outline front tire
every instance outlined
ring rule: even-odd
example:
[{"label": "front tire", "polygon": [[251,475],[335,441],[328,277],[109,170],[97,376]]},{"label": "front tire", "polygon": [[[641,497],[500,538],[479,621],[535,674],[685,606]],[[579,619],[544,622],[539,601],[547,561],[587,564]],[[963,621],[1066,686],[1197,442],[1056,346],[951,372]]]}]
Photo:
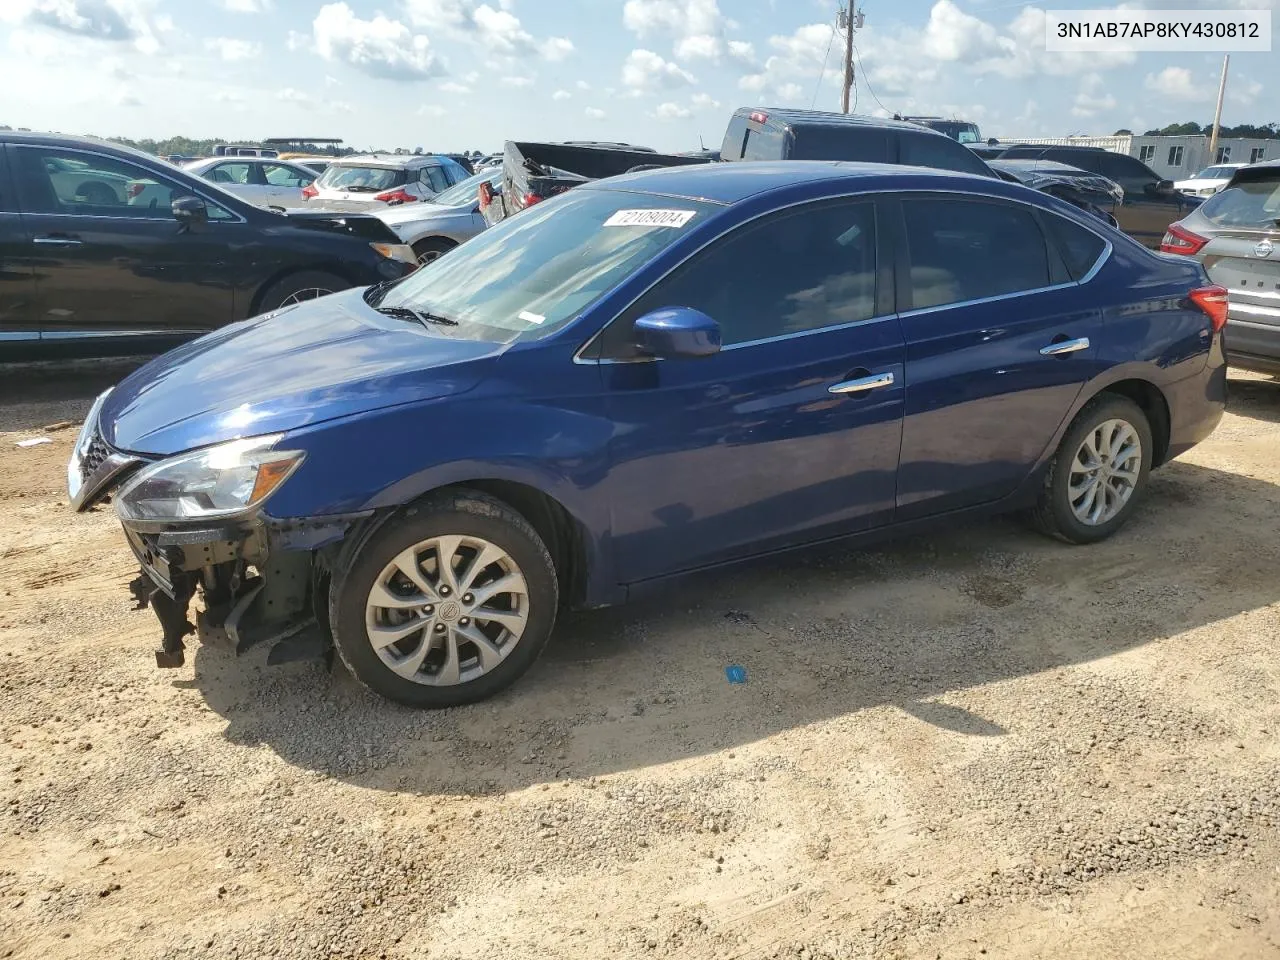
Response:
[{"label": "front tire", "polygon": [[345,289],[351,286],[347,281],[333,274],[321,271],[304,271],[286,276],[266,289],[259,302],[258,313],[264,313],[285,306],[313,299]]},{"label": "front tire", "polygon": [[336,652],[357,680],[376,693],[408,706],[435,709],[484,700],[513,683],[534,663],[550,636],[560,599],[556,570],[545,544],[527,520],[507,504],[478,492],[462,490],[435,496],[385,522],[360,545],[347,569],[335,574],[328,598]]},{"label": "front tire", "polygon": [[1152,433],[1146,414],[1132,401],[1117,395],[1102,394],[1084,407],[1065,435],[1047,475],[1037,503],[1030,516],[1033,525],[1045,533],[1074,544],[1094,543],[1111,536],[1127,522],[1145,494],[1154,450]]},{"label": "front tire", "polygon": [[445,238],[434,237],[420,240],[411,246],[413,250],[419,265],[423,266],[437,259],[458,245]]}]

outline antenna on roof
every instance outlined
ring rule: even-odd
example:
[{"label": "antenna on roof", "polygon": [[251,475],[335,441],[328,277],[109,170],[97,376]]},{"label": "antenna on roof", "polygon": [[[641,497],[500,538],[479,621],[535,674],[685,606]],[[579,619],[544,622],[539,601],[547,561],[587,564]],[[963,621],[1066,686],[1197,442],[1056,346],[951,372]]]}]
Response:
[{"label": "antenna on roof", "polygon": [[703,138],[701,134],[699,134],[700,149],[705,150],[705,144]]}]

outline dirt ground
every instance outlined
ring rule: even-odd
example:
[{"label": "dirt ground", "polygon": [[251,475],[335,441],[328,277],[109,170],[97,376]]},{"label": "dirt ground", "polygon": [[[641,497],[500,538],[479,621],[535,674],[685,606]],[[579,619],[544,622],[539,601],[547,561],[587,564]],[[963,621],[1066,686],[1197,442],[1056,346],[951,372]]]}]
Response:
[{"label": "dirt ground", "polygon": [[[180,671],[157,671],[150,652],[159,636],[151,612],[130,610],[131,558],[109,509],[77,517],[65,506],[64,467],[76,429],[47,426],[82,417],[93,394],[128,368],[91,364],[49,372],[4,371],[0,388],[0,957],[45,958],[608,958],[939,957],[1251,958],[1280,956],[1280,485],[1280,383],[1233,377],[1231,411],[1211,440],[1155,475],[1149,501],[1123,534],[1100,547],[1066,548],[1001,520],[865,551],[835,549],[703,579],[634,607],[570,617],[530,675],[496,701],[443,713],[416,713],[380,701],[318,663],[265,667],[265,650],[241,657],[199,648]],[[729,664],[746,667],[746,685],[725,682]],[[14,442],[40,434],[54,442],[21,449]]]}]

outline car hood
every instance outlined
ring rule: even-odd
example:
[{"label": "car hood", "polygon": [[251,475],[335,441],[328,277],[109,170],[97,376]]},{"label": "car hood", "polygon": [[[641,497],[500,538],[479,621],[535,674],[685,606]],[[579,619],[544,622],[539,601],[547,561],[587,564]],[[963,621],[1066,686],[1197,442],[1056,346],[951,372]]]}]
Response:
[{"label": "car hood", "polygon": [[365,304],[360,290],[350,290],[228,326],[155,359],[126,378],[110,394],[98,419],[104,441],[119,450],[162,456],[241,437],[275,433],[390,406],[464,393],[479,382],[485,362],[503,352],[503,344],[451,338],[378,313]]}]

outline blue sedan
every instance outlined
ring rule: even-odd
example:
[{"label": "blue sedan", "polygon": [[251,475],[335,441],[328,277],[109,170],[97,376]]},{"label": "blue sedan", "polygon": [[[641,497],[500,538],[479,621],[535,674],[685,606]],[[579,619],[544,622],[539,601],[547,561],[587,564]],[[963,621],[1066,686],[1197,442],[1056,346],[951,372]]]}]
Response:
[{"label": "blue sedan", "polygon": [[142,569],[134,591],[162,620],[161,666],[181,664],[192,595],[201,590],[200,638],[241,649],[270,640],[272,661],[334,649],[359,681],[404,704],[439,708],[487,698],[520,677],[545,646],[560,608],[612,605],[677,575],[841,537],[873,537],[972,512],[1024,511],[1039,529],[1073,544],[1105,539],[1131,518],[1153,470],[1208,436],[1224,412],[1226,294],[1192,261],[1158,255],[1065,202],[995,179],[880,165],[763,162],[647,171],[583,186],[521,213],[404,279],[299,304],[222,329],[151,362],[96,401],[67,470],[73,506],[82,510],[110,496]]}]

